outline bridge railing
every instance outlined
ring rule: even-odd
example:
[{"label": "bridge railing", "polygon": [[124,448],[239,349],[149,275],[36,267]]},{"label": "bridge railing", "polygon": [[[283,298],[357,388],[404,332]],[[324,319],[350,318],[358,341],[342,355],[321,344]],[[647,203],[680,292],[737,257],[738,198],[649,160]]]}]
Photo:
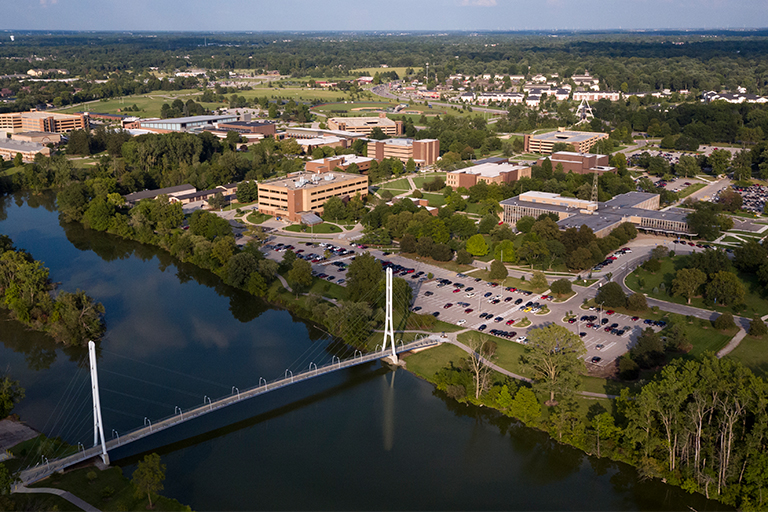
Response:
[{"label": "bridge railing", "polygon": [[[213,400],[208,397],[204,404],[185,411],[178,408],[178,412],[153,422],[146,417],[144,426],[132,430],[121,435],[115,431],[116,437],[106,442],[107,451],[148,436],[176,425],[211,412],[265,393],[336,371],[379,359],[391,355],[391,350],[378,349],[365,355],[358,349],[352,358],[343,360],[334,357],[330,363],[320,366],[310,365],[310,369],[294,375],[288,370],[291,375],[269,382],[262,378],[259,385]],[[24,484],[33,483],[65,468],[101,454],[101,448],[98,446],[80,451],[75,454],[21,471],[21,479]],[[399,340],[396,344],[395,352],[399,353],[438,344],[440,339],[423,335],[406,344]]]}]

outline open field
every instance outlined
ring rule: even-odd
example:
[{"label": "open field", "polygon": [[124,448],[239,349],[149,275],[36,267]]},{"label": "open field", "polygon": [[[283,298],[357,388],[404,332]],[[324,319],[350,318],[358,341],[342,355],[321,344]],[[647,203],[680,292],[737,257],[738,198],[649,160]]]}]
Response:
[{"label": "open field", "polygon": [[[406,74],[407,67],[370,67],[368,68],[359,68],[351,71],[352,74],[360,73],[366,76],[373,76],[377,73],[391,72],[393,71],[397,73],[400,78],[403,78]],[[414,71],[418,74],[419,73],[423,73],[423,68],[413,67]]]},{"label": "open field", "polygon": [[746,336],[739,344],[727,357],[735,359],[751,369],[755,374],[764,378],[768,375],[768,340],[750,336]]},{"label": "open field", "polygon": [[437,177],[445,178],[445,173],[441,172],[434,173],[430,173],[423,176],[419,176],[412,178],[415,186],[418,188],[422,188],[425,182],[430,182]]},{"label": "open field", "polygon": [[[160,117],[160,113],[163,103],[171,104],[176,99],[180,99],[185,102],[190,99],[198,102],[202,92],[194,89],[175,91],[157,91],[143,95],[127,96],[120,98],[112,98],[105,101],[96,101],[56,110],[57,112],[68,113],[87,111],[91,112],[132,115],[145,118],[150,117]],[[202,103],[205,107],[211,109],[226,105],[222,103]],[[135,105],[139,108],[139,112],[120,112],[125,108]]]},{"label": "open field", "polygon": [[[674,258],[662,258],[661,263],[661,269],[655,273],[651,273],[639,267],[627,277],[625,282],[630,289],[638,292],[645,293],[650,297],[680,304],[687,304],[686,300],[682,297],[671,296],[669,292],[672,288],[672,282],[682,263],[682,258],[676,257]],[[742,316],[751,317],[755,314],[762,316],[768,314],[768,300],[765,299],[762,288],[755,275],[738,272],[737,276],[745,286],[746,292],[743,303],[748,307],[740,313]],[[732,303],[726,306],[705,304],[703,297],[696,297],[691,300],[691,306],[720,312],[731,311]],[[644,280],[644,286],[641,288],[638,282],[639,278]],[[665,290],[660,289],[663,282]]]}]

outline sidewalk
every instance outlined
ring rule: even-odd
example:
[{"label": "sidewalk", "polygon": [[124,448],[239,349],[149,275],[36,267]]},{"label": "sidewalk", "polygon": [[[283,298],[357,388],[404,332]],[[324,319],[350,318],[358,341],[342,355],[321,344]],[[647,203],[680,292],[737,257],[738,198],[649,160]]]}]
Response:
[{"label": "sidewalk", "polygon": [[60,489],[52,488],[29,488],[22,486],[16,486],[12,492],[15,493],[44,494],[53,494],[59,496],[64,499],[83,510],[86,512],[101,512],[100,510],[69,492]]}]

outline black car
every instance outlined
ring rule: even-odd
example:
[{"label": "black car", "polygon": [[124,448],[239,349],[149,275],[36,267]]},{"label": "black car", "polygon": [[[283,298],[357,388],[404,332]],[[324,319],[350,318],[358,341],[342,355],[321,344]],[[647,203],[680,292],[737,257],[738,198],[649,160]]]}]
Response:
[{"label": "black car", "polygon": [[522,303],[523,301],[523,299],[518,299],[513,303],[516,305],[518,305]]},{"label": "black car", "polygon": [[432,313],[432,316],[437,317],[440,315],[440,312],[438,311]]},{"label": "black car", "polygon": [[484,331],[487,327],[487,325],[485,324],[483,324],[478,327],[479,332],[480,331]]},{"label": "black car", "polygon": [[492,297],[492,293],[490,292],[486,292],[488,293],[485,293],[483,297],[486,298],[490,297],[491,295]]},{"label": "black car", "polygon": [[609,319],[607,318],[605,318],[601,320],[601,324],[604,325],[608,323],[609,321]]}]

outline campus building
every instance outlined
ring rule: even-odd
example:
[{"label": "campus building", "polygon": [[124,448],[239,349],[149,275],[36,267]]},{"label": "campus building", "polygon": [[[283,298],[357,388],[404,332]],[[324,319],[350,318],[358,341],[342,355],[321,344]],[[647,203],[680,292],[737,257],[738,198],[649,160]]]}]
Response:
[{"label": "campus building", "polygon": [[0,155],[5,160],[13,160],[17,154],[21,154],[23,162],[33,162],[36,155],[41,153],[45,156],[50,156],[51,150],[45,145],[35,142],[29,142],[4,138],[0,136]]},{"label": "campus building", "polygon": [[469,188],[482,180],[488,184],[495,183],[499,184],[517,181],[521,178],[531,176],[531,168],[527,166],[511,164],[506,161],[491,162],[478,165],[449,172],[446,175],[446,185],[456,188],[461,187]]},{"label": "campus building", "polygon": [[188,194],[196,192],[196,188],[188,183],[181,185],[151,190],[146,190],[132,193],[124,196],[127,205],[132,206],[144,199],[153,199],[162,195],[168,196],[169,198]]},{"label": "campus building", "polygon": [[563,168],[564,173],[573,172],[577,174],[591,174],[595,172],[601,173],[606,172],[615,172],[617,168],[609,166],[609,156],[589,153],[562,152],[553,153],[550,157],[543,157],[537,161],[537,165],[541,166],[547,158],[551,161],[553,170],[560,164]]},{"label": "campus building", "polygon": [[427,139],[417,140],[409,139],[399,139],[369,140],[367,150],[367,155],[380,162],[386,158],[397,158],[406,164],[411,157],[418,165],[431,165],[436,162],[440,154],[440,142],[436,139]]},{"label": "campus building", "polygon": [[224,124],[239,121],[239,115],[234,115],[207,115],[165,119],[143,120],[138,121],[136,128],[138,128],[156,133],[184,132],[191,131],[201,131],[205,129],[216,129],[216,125],[220,123]]},{"label": "campus building", "polygon": [[690,232],[686,219],[688,212],[675,208],[658,212],[660,195],[641,192],[631,192],[619,195],[608,201],[600,203],[572,198],[561,197],[557,194],[530,191],[499,202],[503,208],[501,216],[502,221],[513,225],[524,216],[537,217],[542,214],[554,213],[559,217],[558,226],[562,229],[588,227],[599,237],[607,236],[614,229],[624,222],[631,222],[640,231],[651,233],[678,236],[689,236]]},{"label": "campus building", "polygon": [[389,119],[384,113],[380,113],[378,117],[354,117],[332,118],[328,119],[327,125],[330,130],[339,130],[370,135],[374,128],[380,128],[384,134],[393,137],[402,135],[403,131],[403,122]]},{"label": "campus building", "polygon": [[32,111],[28,112],[24,112],[0,114],[0,133],[41,132],[65,133],[75,130],[88,128],[88,116],[84,114],[66,114]]},{"label": "campus building", "polygon": [[41,144],[57,144],[61,142],[62,137],[60,133],[44,132],[19,132],[11,135],[11,139],[26,142],[33,142]]},{"label": "campus building", "polygon": [[315,173],[321,173],[333,171],[338,168],[341,171],[346,171],[348,167],[354,163],[360,172],[368,171],[374,158],[352,155],[337,155],[339,156],[328,157],[307,162],[304,170]]},{"label": "campus building", "polygon": [[334,172],[299,172],[280,179],[259,183],[258,190],[258,207],[260,213],[285,218],[293,222],[304,222],[310,224],[318,222],[317,215],[322,215],[325,202],[331,197],[351,198],[358,194],[362,197],[366,197],[368,193],[368,177],[363,175]]},{"label": "campus building", "polygon": [[596,142],[602,139],[607,139],[609,135],[604,133],[569,131],[561,128],[556,131],[535,135],[526,134],[524,137],[524,148],[525,152],[545,154],[551,154],[553,147],[556,143],[566,143],[571,145],[575,153],[587,153]]},{"label": "campus building", "polygon": [[[265,136],[269,136],[274,137],[276,133],[276,126],[274,122],[254,121],[247,119],[242,121],[226,121],[218,123],[218,129],[224,131],[234,131],[243,134],[261,134]],[[245,115],[246,119],[251,115]]]}]

